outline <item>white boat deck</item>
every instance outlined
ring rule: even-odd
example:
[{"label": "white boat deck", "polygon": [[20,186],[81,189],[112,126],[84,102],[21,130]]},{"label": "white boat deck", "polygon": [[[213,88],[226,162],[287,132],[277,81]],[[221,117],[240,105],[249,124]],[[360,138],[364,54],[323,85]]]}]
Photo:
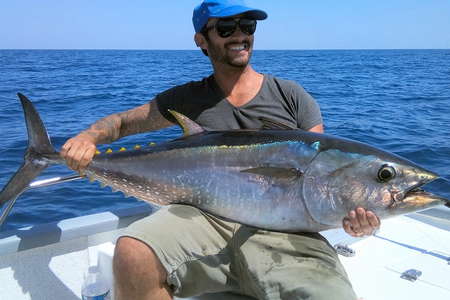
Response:
[{"label": "white boat deck", "polygon": [[[81,286],[84,272],[91,266],[97,266],[110,282],[112,280],[111,265],[114,242],[122,228],[134,220],[150,213],[151,209],[145,206],[119,213],[102,213],[12,232],[0,233],[0,300],[17,300],[22,299],[45,300],[58,299],[73,300],[80,299]],[[366,300],[397,300],[401,299],[416,300],[422,299],[450,300],[450,210],[446,208],[439,208],[424,214],[414,214],[385,220],[379,232],[374,236],[362,239],[353,239],[341,230],[327,231],[323,233],[333,245],[337,243],[349,245],[357,254],[353,257],[341,257],[358,296]],[[414,282],[401,278],[401,274],[408,270],[416,270],[421,272],[421,276]],[[216,295],[195,298],[204,300],[239,299],[249,299],[228,295]]]},{"label": "white boat deck", "polygon": [[[450,221],[442,220],[442,224],[447,224],[448,230],[438,228],[411,218],[403,216],[384,221],[380,231],[374,236],[356,242],[350,246],[357,254],[353,257],[340,257],[348,273],[357,295],[365,300],[378,299],[406,299],[410,300],[437,299],[450,299],[450,231]],[[402,273],[409,270],[416,270],[421,272],[421,276],[413,282],[401,278]]]}]

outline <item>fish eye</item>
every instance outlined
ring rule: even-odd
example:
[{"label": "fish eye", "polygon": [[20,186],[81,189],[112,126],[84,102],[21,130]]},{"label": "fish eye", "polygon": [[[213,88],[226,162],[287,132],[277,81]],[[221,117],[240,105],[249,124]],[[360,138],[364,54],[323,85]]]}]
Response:
[{"label": "fish eye", "polygon": [[379,169],[378,174],[378,180],[381,182],[386,182],[396,177],[396,172],[394,168],[392,166],[385,164]]}]

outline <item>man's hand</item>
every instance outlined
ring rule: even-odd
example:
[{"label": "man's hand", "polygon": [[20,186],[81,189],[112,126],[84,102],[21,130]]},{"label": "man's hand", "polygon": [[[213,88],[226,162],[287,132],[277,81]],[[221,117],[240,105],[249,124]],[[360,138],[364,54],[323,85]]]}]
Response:
[{"label": "man's hand", "polygon": [[85,133],[81,133],[76,136],[68,140],[63,146],[60,154],[66,161],[68,167],[76,171],[81,172],[84,170],[91,161],[96,151],[96,146],[93,137]]},{"label": "man's hand", "polygon": [[359,207],[355,210],[351,210],[348,214],[343,220],[343,227],[346,232],[350,235],[354,237],[360,237],[366,235],[372,235],[380,226],[380,221],[378,217],[371,211],[367,211],[363,208]]}]

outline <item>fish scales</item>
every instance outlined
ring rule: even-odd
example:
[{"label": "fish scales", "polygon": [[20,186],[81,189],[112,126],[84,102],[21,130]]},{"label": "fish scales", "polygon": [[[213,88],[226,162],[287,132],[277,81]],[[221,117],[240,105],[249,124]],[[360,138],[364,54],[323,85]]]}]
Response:
[{"label": "fish scales", "polygon": [[[95,178],[101,176],[100,181],[137,198],[159,205],[178,203],[193,205],[208,212],[238,221],[242,223],[259,227],[271,227],[275,216],[280,215],[280,219],[276,223],[282,222],[277,229],[282,230],[294,221],[303,223],[310,218],[302,203],[301,191],[294,186],[288,187],[291,182],[284,179],[277,180],[273,178],[242,171],[263,166],[280,166],[305,170],[316,153],[310,146],[300,141],[287,141],[264,144],[205,146],[167,150],[150,148],[146,151],[142,149],[131,158],[123,153],[112,154],[96,157],[87,169],[86,174]],[[116,178],[127,178],[129,182],[125,183]],[[131,181],[135,189],[131,191],[128,187]],[[279,204],[286,201],[286,205]]]}]

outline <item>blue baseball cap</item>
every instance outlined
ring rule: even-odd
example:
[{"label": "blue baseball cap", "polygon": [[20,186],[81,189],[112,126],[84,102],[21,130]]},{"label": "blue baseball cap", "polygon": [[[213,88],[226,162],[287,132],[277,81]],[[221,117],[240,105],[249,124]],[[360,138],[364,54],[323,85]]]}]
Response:
[{"label": "blue baseball cap", "polygon": [[207,23],[210,18],[223,18],[245,13],[247,17],[257,20],[263,20],[267,18],[267,13],[262,10],[251,8],[245,5],[244,1],[240,0],[205,0],[194,9],[193,16],[193,23],[196,33],[200,32]]}]

